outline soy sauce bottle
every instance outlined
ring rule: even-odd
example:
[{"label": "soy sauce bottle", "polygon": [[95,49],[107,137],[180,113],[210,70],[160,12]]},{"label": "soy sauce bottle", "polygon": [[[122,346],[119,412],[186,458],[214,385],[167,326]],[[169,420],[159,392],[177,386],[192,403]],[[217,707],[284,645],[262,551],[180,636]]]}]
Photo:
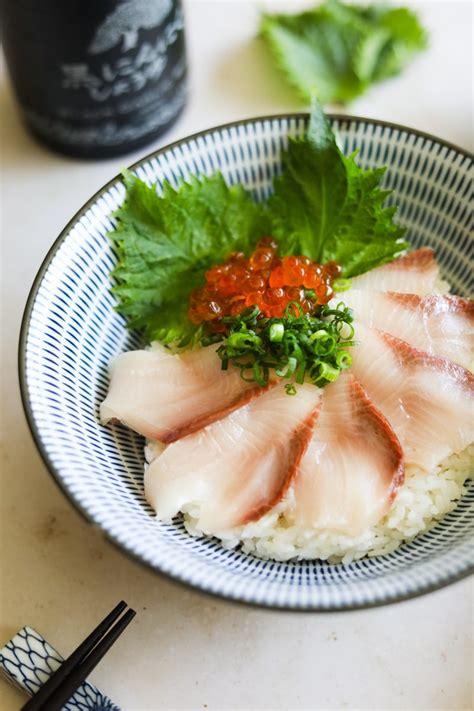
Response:
[{"label": "soy sauce bottle", "polygon": [[53,148],[68,154],[85,158],[106,158],[134,150],[157,138],[172,125],[186,103],[186,63],[183,13],[180,0],[0,0],[1,37],[11,80],[25,122],[34,135]]}]

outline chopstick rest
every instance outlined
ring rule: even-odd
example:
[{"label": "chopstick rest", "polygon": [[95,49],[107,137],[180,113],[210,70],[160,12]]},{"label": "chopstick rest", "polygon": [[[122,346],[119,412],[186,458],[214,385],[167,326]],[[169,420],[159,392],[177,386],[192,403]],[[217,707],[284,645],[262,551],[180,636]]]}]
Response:
[{"label": "chopstick rest", "polygon": [[[60,666],[64,660],[61,654],[55,649],[33,628],[25,626],[0,650],[0,671],[14,685],[32,695],[36,694],[39,689]],[[74,694],[64,706],[65,711],[73,711],[100,708],[109,711],[120,711],[120,708],[91,683],[85,681],[76,690]]]}]

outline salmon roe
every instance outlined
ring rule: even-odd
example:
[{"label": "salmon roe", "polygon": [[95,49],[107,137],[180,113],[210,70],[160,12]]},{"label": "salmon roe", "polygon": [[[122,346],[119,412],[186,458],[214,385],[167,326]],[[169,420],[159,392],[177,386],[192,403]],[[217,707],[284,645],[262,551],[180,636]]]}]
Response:
[{"label": "salmon roe", "polygon": [[252,255],[248,258],[241,252],[232,253],[224,263],[211,268],[205,275],[205,286],[192,292],[190,299],[189,318],[195,324],[206,323],[213,332],[225,332],[225,326],[222,322],[223,316],[236,316],[246,307],[257,305],[265,317],[282,317],[289,302],[294,301],[298,302],[305,313],[312,313],[317,306],[326,304],[334,295],[331,283],[341,275],[341,267],[333,261],[322,264],[314,263],[306,256],[289,256],[281,258],[277,255],[278,244],[270,237],[264,237],[260,241]]}]

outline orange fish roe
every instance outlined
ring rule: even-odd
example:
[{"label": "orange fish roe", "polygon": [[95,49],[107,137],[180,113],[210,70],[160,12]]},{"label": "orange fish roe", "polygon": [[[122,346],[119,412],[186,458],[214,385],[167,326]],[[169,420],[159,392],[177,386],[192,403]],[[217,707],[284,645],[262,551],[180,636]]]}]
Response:
[{"label": "orange fish roe", "polygon": [[310,313],[319,305],[326,304],[334,295],[331,283],[341,275],[341,267],[335,262],[319,264],[304,256],[291,256],[280,258],[277,253],[278,245],[271,237],[264,237],[260,241],[252,255],[248,258],[241,252],[232,253],[224,263],[211,268],[205,275],[205,286],[192,292],[190,299],[189,318],[195,324],[206,322],[212,331],[224,331],[223,316],[237,316],[245,307],[257,305],[265,317],[282,317],[289,302],[294,301],[298,302],[306,313]]}]

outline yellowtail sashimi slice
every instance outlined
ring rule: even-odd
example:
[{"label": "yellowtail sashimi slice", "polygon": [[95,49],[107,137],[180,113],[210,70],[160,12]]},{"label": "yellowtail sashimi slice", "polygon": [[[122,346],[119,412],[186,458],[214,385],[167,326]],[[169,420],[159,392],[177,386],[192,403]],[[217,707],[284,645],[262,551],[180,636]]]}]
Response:
[{"label": "yellowtail sashimi slice", "polygon": [[352,279],[353,287],[357,289],[367,289],[383,291],[390,291],[419,294],[428,294],[436,291],[439,277],[439,270],[433,249],[427,248],[421,248],[397,259],[367,272]]},{"label": "yellowtail sashimi slice", "polygon": [[157,346],[152,350],[129,351],[118,356],[112,366],[109,391],[100,409],[101,422],[119,421],[148,438],[166,443],[175,441],[226,415],[250,401],[254,397],[261,394],[261,389],[254,383],[247,383],[241,377],[238,369],[231,367],[224,372],[221,368],[221,362],[212,346],[175,355],[163,347]]},{"label": "yellowtail sashimi slice", "polygon": [[196,519],[198,528],[208,534],[218,533],[258,519],[270,509],[284,496],[296,473],[310,437],[320,404],[320,389],[311,384],[298,385],[297,396],[287,395],[282,384],[278,384],[233,413],[201,430],[170,445],[148,467],[145,474],[145,495],[160,519],[169,520],[180,511],[189,511]]},{"label": "yellowtail sashimi slice", "polygon": [[449,360],[433,356],[383,332],[355,323],[358,345],[351,349],[353,361],[351,371],[361,383],[371,399],[389,421],[401,442],[407,466],[412,465],[428,472],[434,470],[438,464],[448,456],[466,448],[474,438],[474,376],[467,370]]},{"label": "yellowtail sashimi slice", "polygon": [[457,296],[441,295],[433,295],[423,296],[390,292],[365,291],[351,289],[344,296],[344,302],[353,309],[355,318],[368,326],[377,328],[405,341],[411,345],[432,354],[449,359],[466,368],[471,368],[474,360],[474,302]]},{"label": "yellowtail sashimi slice", "polygon": [[320,413],[294,485],[294,504],[287,515],[292,523],[303,528],[330,531],[356,536],[377,523],[389,509],[392,501],[404,479],[404,468],[402,450],[398,439],[387,421],[370,400],[361,386],[351,374],[345,372],[335,382],[325,386],[322,398]]}]

